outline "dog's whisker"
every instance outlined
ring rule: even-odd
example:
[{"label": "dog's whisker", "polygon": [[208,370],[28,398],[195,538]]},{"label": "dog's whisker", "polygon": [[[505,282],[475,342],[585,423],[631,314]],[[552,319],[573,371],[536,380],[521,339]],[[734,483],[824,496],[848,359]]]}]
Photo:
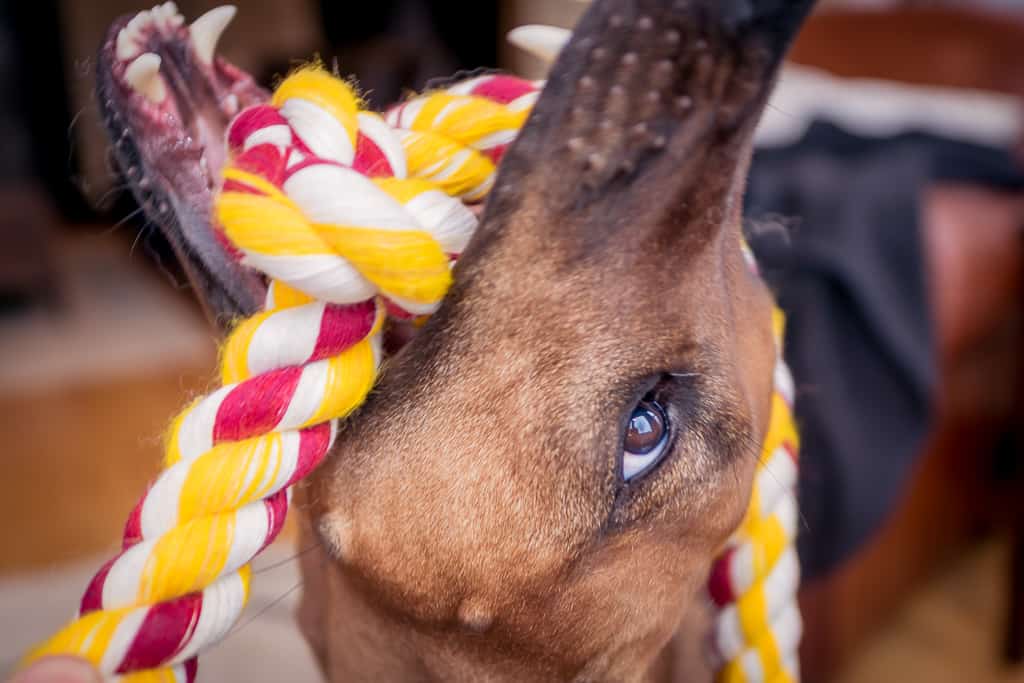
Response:
[{"label": "dog's whisker", "polygon": [[[144,226],[143,228],[138,231],[129,250],[129,261],[133,258],[135,249],[139,244],[148,229]],[[116,230],[117,225],[116,223],[115,228]],[[129,214],[129,218],[130,216],[133,214]],[[128,216],[126,219],[121,220],[127,220]]]},{"label": "dog's whisker", "polygon": [[297,583],[287,590],[281,595],[262,607],[259,611],[244,622],[240,623],[225,636],[225,640],[232,637],[264,615],[303,586],[303,581],[300,579]]},{"label": "dog's whisker", "polygon": [[802,509],[798,505],[797,507],[799,524],[800,528],[807,532],[809,532],[811,529],[809,522],[807,518],[803,513]]},{"label": "dog's whisker", "polygon": [[145,210],[142,206],[132,211],[112,225],[111,227],[107,229],[106,234],[112,233],[136,217]]},{"label": "dog's whisker", "polygon": [[320,547],[320,543],[317,541],[307,547],[300,550],[288,558],[277,561],[257,569],[253,569],[253,575],[257,575],[268,572],[288,564],[302,557],[312,551]]},{"label": "dog's whisker", "polygon": [[95,201],[95,205],[98,209],[103,210],[107,207],[107,203],[113,198],[130,189],[130,185],[123,183],[115,183]]},{"label": "dog's whisker", "polygon": [[800,117],[796,114],[780,107],[773,101],[769,100],[765,105],[765,109],[769,109],[794,120],[798,120]]},{"label": "dog's whisker", "polygon": [[[67,138],[69,142],[73,142],[75,137],[75,129],[81,118],[87,111],[87,107],[82,106],[72,118],[67,129]],[[73,147],[71,152],[69,150],[69,160],[73,152]]]}]

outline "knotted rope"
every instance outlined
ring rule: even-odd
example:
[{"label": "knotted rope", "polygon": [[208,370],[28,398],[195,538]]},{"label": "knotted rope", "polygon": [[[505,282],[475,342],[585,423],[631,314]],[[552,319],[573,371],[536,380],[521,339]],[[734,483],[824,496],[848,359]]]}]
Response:
[{"label": "knotted rope", "polygon": [[[221,389],[194,402],[174,420],[167,441],[164,470],[133,511],[126,526],[122,552],[99,570],[85,592],[77,618],[27,656],[27,662],[52,653],[77,655],[92,661],[104,675],[135,683],[194,681],[197,654],[225,636],[247,603],[252,558],[277,537],[285,519],[291,486],[317,467],[334,442],[337,421],[362,403],[374,382],[381,357],[380,331],[386,315],[408,318],[433,313],[450,284],[450,266],[476,228],[476,218],[463,202],[481,201],[492,186],[498,161],[520,128],[538,94],[536,84],[506,76],[483,76],[413,99],[382,116],[362,110],[350,86],[318,69],[303,69],[283,81],[269,104],[242,111],[228,129],[231,158],[215,208],[227,248],[270,278],[264,311],[239,323],[221,352]],[[747,518],[713,571],[709,591],[721,610],[715,640],[722,681],[790,681],[799,677],[795,661],[800,622],[794,599],[798,573],[792,544],[795,528],[795,436],[790,415],[791,383],[780,357],[771,425]]]}]

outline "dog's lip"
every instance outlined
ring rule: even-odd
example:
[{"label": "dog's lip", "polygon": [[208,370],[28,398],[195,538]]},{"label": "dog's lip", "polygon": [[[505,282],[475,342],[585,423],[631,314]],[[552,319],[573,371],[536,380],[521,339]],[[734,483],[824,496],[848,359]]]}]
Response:
[{"label": "dog's lip", "polygon": [[[237,265],[218,242],[212,218],[213,193],[226,159],[225,130],[232,116],[243,107],[265,102],[269,96],[248,74],[215,55],[206,63],[197,52],[183,20],[153,17],[151,9],[141,15],[121,17],[113,23],[100,50],[97,79],[99,102],[118,162],[132,192],[150,220],[165,234],[204,301],[211,298],[218,300],[209,306],[211,317],[220,324],[258,308],[264,287],[257,277]],[[159,56],[159,72],[164,97],[154,97],[137,87],[127,73],[131,64],[147,53]],[[124,47],[124,32],[131,25],[132,51]]]}]

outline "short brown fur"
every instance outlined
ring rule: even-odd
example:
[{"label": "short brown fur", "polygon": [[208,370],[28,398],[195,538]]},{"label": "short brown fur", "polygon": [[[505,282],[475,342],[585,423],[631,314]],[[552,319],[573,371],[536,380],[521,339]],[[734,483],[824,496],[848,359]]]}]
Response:
[{"label": "short brown fur", "polygon": [[[454,289],[420,336],[389,362],[369,402],[343,429],[333,455],[302,492],[311,523],[303,541],[324,547],[302,562],[307,585],[300,620],[329,680],[613,681],[698,680],[708,676],[699,647],[707,628],[707,610],[698,596],[712,559],[742,517],[768,416],[775,351],[770,330],[771,299],[760,280],[745,267],[740,249],[741,202],[752,128],[778,56],[757,43],[748,51],[689,13],[673,13],[660,2],[605,3],[592,9],[563,55],[531,120],[506,160],[478,236],[459,262]],[[688,376],[676,386],[689,397],[686,410],[669,411],[680,428],[674,454],[641,482],[623,482],[618,473],[622,423],[647,381],[670,372]],[[657,87],[666,102],[685,90],[694,110],[678,118],[642,101],[649,85],[602,65],[594,45],[617,55],[633,51],[640,68],[686,57],[635,30],[647,10],[659,18],[660,31],[706,35],[708,49]],[[628,139],[640,120],[655,137],[638,144]],[[599,135],[601,116],[614,117],[615,135]],[[618,38],[600,29],[621,16]]]}]

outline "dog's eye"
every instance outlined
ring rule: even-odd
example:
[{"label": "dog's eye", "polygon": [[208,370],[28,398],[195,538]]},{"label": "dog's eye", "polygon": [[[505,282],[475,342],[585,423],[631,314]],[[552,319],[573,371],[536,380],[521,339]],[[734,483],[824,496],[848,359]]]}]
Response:
[{"label": "dog's eye", "polygon": [[634,409],[626,426],[623,442],[622,473],[624,481],[628,481],[650,470],[662,459],[668,449],[669,424],[665,410],[656,401],[645,399],[639,402]]}]

